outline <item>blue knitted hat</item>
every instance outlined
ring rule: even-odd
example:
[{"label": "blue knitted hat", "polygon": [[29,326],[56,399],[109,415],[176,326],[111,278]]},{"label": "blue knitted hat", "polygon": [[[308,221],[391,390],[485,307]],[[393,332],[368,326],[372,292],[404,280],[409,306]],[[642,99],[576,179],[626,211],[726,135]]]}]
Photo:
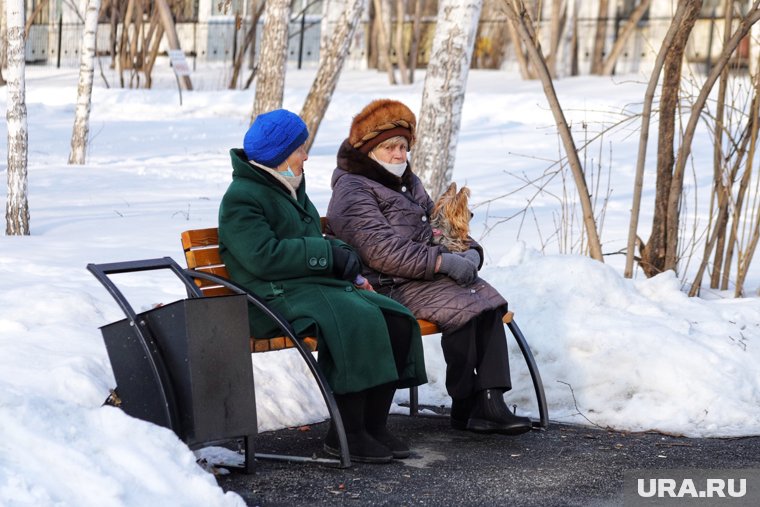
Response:
[{"label": "blue knitted hat", "polygon": [[247,157],[267,167],[274,168],[278,166],[300,146],[308,139],[308,128],[299,116],[289,111],[283,109],[280,109],[258,115],[253,123],[245,134],[243,146]]}]

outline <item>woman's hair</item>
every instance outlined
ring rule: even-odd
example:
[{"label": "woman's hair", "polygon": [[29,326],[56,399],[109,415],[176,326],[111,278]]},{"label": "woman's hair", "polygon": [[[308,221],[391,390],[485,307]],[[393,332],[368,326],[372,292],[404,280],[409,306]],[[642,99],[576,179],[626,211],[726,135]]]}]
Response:
[{"label": "woman's hair", "polygon": [[398,135],[385,140],[380,143],[371,150],[372,151],[390,146],[394,146],[400,144],[404,144],[409,149],[409,144],[408,139],[404,136]]}]

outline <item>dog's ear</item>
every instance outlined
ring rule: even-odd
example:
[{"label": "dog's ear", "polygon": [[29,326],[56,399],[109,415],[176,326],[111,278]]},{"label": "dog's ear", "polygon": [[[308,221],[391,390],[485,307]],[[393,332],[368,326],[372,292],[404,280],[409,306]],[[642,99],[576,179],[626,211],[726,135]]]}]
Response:
[{"label": "dog's ear", "polygon": [[452,198],[457,195],[457,186],[456,182],[451,182],[446,191],[442,194],[441,198]]},{"label": "dog's ear", "polygon": [[433,213],[434,217],[443,211],[441,210],[457,197],[456,189],[456,183],[452,182],[448,187],[436,200],[434,204]]},{"label": "dog's ear", "polygon": [[465,186],[463,186],[460,190],[458,195],[462,197],[462,198],[469,199],[471,193],[469,188]]}]

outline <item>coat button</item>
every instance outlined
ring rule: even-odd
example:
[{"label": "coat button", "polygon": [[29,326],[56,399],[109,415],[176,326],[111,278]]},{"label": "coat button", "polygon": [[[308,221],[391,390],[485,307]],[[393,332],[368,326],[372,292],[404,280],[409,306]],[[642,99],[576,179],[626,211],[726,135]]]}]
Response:
[{"label": "coat button", "polygon": [[427,221],[427,217],[426,216],[422,216],[421,220],[423,221],[421,222],[425,222]]},{"label": "coat button", "polygon": [[349,292],[353,291],[353,288],[350,286],[346,286],[344,290],[347,292]]},{"label": "coat button", "polygon": [[470,289],[470,292],[473,294],[477,292],[475,289]]},{"label": "coat button", "polygon": [[308,224],[309,222],[310,224],[312,220],[311,217],[307,216],[303,218],[303,221]]},{"label": "coat button", "polygon": [[406,192],[407,191],[407,187],[406,186],[402,186],[401,189],[402,192]]},{"label": "coat button", "polygon": [[316,266],[318,261],[317,260],[315,257],[311,257],[308,262],[310,266],[314,267],[315,266]]},{"label": "coat button", "polygon": [[320,267],[325,267],[327,264],[327,259],[323,257],[321,258],[320,258],[318,262]]}]

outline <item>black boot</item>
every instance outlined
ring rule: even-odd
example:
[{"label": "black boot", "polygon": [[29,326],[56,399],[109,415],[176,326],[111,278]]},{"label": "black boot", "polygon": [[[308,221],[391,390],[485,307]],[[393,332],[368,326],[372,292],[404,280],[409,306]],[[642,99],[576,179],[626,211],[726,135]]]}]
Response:
[{"label": "black boot", "polygon": [[451,427],[457,430],[467,430],[467,424],[475,402],[475,398],[471,396],[466,398],[460,398],[452,399],[450,417]]},{"label": "black boot", "polygon": [[[350,459],[357,462],[374,463],[389,463],[393,457],[390,449],[370,436],[366,429],[364,416],[367,394],[367,390],[356,393],[342,394],[334,394],[345,429]],[[340,457],[340,445],[337,432],[331,422],[323,447],[326,453]]]},{"label": "black boot", "polygon": [[529,418],[517,416],[508,409],[504,401],[502,392],[497,389],[484,389],[477,394],[476,401],[467,423],[467,429],[475,432],[496,433],[515,435],[527,432],[533,427]]},{"label": "black boot", "polygon": [[410,450],[407,444],[390,433],[387,428],[387,420],[390,407],[396,390],[394,384],[386,384],[369,389],[368,391],[365,409],[365,423],[369,434],[375,439],[390,449],[394,459],[403,459],[408,458],[411,454]]}]

